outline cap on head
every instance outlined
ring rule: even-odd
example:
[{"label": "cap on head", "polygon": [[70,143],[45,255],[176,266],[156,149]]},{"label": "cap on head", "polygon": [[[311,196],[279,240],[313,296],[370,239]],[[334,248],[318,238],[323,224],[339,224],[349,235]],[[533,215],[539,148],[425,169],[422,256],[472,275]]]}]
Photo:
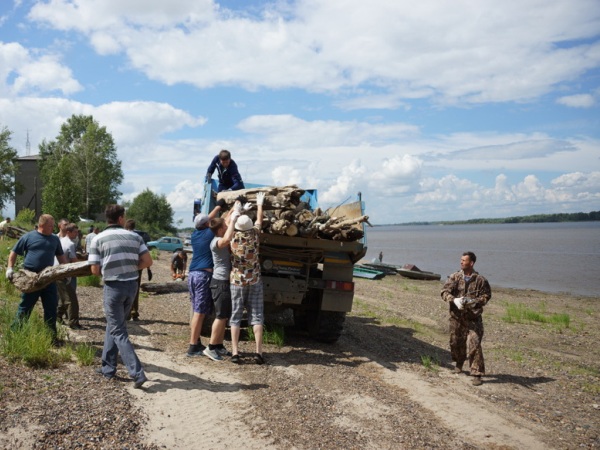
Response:
[{"label": "cap on head", "polygon": [[195,216],[194,223],[196,229],[201,229],[206,227],[210,219],[208,215],[201,213]]},{"label": "cap on head", "polygon": [[247,231],[253,228],[253,223],[251,219],[246,215],[241,215],[237,220],[235,224],[235,229],[239,231]]}]

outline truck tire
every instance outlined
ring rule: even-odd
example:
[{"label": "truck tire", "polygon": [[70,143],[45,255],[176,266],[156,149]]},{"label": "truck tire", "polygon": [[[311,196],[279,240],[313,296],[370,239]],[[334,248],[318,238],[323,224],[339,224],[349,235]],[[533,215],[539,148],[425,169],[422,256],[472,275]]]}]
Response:
[{"label": "truck tire", "polygon": [[338,340],[342,333],[346,315],[346,312],[326,311],[315,311],[307,315],[308,325],[308,332],[310,337],[320,342],[329,343],[334,343]]}]

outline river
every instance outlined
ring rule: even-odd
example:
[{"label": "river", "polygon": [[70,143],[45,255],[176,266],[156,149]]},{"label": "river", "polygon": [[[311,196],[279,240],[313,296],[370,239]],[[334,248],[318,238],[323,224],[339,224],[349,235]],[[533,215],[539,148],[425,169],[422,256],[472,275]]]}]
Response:
[{"label": "river", "polygon": [[413,264],[423,270],[442,274],[442,281],[451,273],[459,269],[462,252],[469,250],[474,252],[478,258],[474,268],[487,278],[492,286],[535,290],[557,293],[569,293],[574,295],[600,297],[600,222],[563,222],[559,223],[444,225],[402,225],[367,227],[367,237],[368,251],[365,259],[372,260],[382,251],[384,263],[401,265]]}]

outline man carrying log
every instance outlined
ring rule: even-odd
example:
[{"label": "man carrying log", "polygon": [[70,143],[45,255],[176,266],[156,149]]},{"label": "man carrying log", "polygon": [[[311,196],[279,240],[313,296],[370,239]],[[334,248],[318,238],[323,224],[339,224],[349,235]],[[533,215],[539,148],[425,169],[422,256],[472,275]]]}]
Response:
[{"label": "man carrying log", "polygon": [[234,191],[246,188],[245,187],[235,161],[231,159],[231,153],[227,150],[221,150],[213,159],[207,170],[205,181],[207,183],[210,181],[215,170],[217,170],[219,182],[218,187],[218,192],[229,190]]},{"label": "man carrying log", "polygon": [[88,262],[94,275],[102,275],[104,281],[103,296],[103,305],[107,323],[102,358],[102,365],[96,372],[108,379],[115,378],[119,353],[134,383],[134,388],[139,389],[147,380],[143,367],[129,338],[126,322],[126,317],[130,312],[138,287],[139,271],[151,266],[153,261],[143,239],[137,234],[124,229],[125,219],[125,210],[123,206],[114,204],[106,207],[105,213],[108,225],[107,229],[93,239],[90,246]]},{"label": "man carrying log", "polygon": [[[42,214],[39,219],[37,229],[27,233],[21,237],[9,254],[6,273],[6,278],[12,281],[17,255],[24,256],[23,268],[32,272],[38,273],[47,267],[53,266],[55,256],[62,265],[68,262],[59,239],[53,232],[55,222],[53,217],[48,214]],[[57,284],[53,282],[36,291],[21,294],[21,301],[18,307],[15,324],[29,317],[39,298],[41,298],[44,312],[44,321],[52,332],[54,345],[58,345],[56,325],[58,301]]]},{"label": "man carrying log", "polygon": [[[59,298],[59,304],[57,313],[59,321],[63,321],[63,317],[66,317],[66,324],[72,329],[83,329],[79,322],[79,305],[76,290],[76,277],[72,277],[56,280]],[[76,252],[74,240],[79,230],[76,224],[70,222],[66,227],[67,235],[60,240],[67,262],[78,262],[78,258]]]}]

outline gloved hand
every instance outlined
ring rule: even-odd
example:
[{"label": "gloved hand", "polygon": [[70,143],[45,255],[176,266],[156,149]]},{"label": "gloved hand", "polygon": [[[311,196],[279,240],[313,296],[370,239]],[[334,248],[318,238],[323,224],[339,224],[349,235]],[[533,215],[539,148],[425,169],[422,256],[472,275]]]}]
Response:
[{"label": "gloved hand", "polygon": [[205,177],[205,183],[209,183],[211,181],[212,175],[208,173],[207,173]]},{"label": "gloved hand", "polygon": [[248,202],[244,204],[242,208],[244,212],[247,212],[252,209],[253,205],[249,202]]},{"label": "gloved hand", "polygon": [[453,302],[459,310],[462,310],[464,306],[464,298],[462,297],[457,297],[459,298],[454,298]]},{"label": "gloved hand", "polygon": [[256,202],[258,206],[262,206],[264,202],[265,194],[264,192],[258,192],[256,196]]},{"label": "gloved hand", "polygon": [[238,218],[240,217],[241,213],[238,211],[235,210],[231,213],[230,218],[230,226],[233,226]]},{"label": "gloved hand", "polygon": [[226,205],[226,203],[225,199],[221,199],[216,202],[216,205],[222,208]]},{"label": "gloved hand", "polygon": [[13,275],[14,275],[14,271],[12,267],[8,267],[6,270],[6,274],[5,274],[7,279],[12,281]]},{"label": "gloved hand", "polygon": [[150,268],[147,268],[147,271],[148,281],[151,281],[153,276],[153,274]]},{"label": "gloved hand", "polygon": [[233,210],[238,212],[241,216],[242,210],[242,205],[240,201],[238,200],[236,200],[236,202],[234,204]]}]

